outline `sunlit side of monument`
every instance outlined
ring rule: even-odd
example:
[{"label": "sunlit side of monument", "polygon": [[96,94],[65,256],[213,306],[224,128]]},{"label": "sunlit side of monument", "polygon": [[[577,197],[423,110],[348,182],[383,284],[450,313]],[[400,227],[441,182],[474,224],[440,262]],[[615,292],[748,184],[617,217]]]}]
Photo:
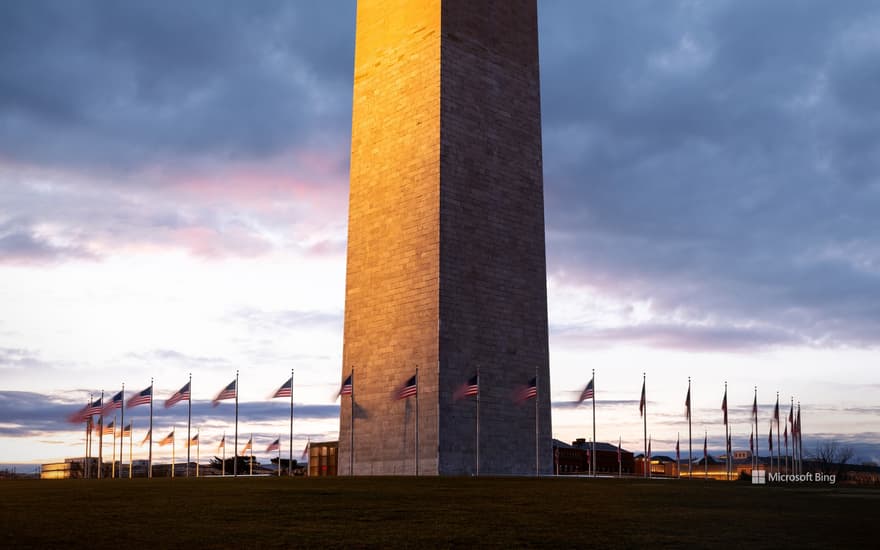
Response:
[{"label": "sunlit side of monument", "polygon": [[[349,226],[342,379],[352,375],[353,395],[341,397],[339,475],[461,475],[482,474],[523,474],[552,472],[537,20],[536,0],[362,0],[358,2],[354,85]],[[479,371],[479,457],[477,461],[477,398],[457,399],[454,392]],[[418,368],[418,396],[395,400],[391,393],[415,374]],[[518,403],[513,394],[536,377],[537,398]]]}]

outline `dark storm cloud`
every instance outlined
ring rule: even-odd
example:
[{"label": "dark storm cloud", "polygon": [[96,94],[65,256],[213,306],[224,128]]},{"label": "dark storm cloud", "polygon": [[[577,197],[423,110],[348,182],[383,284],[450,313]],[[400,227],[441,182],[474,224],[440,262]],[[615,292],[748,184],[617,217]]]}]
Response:
[{"label": "dark storm cloud", "polygon": [[47,0],[32,2],[3,2],[0,11],[0,157],[20,162],[95,170],[143,168],[147,164],[167,165],[196,157],[261,158],[300,144],[347,143],[354,34],[354,1],[317,3],[213,1],[105,2],[101,1],[69,2]]},{"label": "dark storm cloud", "polygon": [[686,323],[599,332],[602,338],[698,349],[746,349],[776,344],[877,345],[880,328],[880,76],[880,44],[874,32],[880,13],[876,3],[776,2],[685,2],[657,4],[636,2],[544,2],[541,13],[542,84],[549,271],[561,283],[591,287],[623,299],[649,300],[654,312]]},{"label": "dark storm cloud", "polygon": [[[542,88],[549,274],[561,284],[590,287],[612,298],[647,301],[657,318],[648,326],[598,331],[601,340],[700,350],[744,351],[776,345],[876,345],[880,327],[880,43],[876,37],[880,8],[874,2],[777,1],[586,2],[561,0],[540,2]],[[201,168],[270,158],[295,148],[320,148],[335,173],[345,173],[350,116],[355,2],[192,2],[8,2],[0,4],[0,162],[114,176],[109,181],[152,192],[190,164]],[[91,257],[127,242],[182,246],[203,257],[256,256],[272,248],[260,230],[259,212],[230,216],[204,205],[226,183],[170,205],[145,207],[141,196],[103,196],[79,182],[47,193],[20,182],[0,198],[0,261],[45,262]],[[46,219],[63,229],[63,240],[40,230]],[[316,243],[339,253],[341,238]],[[228,187],[241,188],[256,179],[246,174]],[[253,192],[265,196],[272,185]]]}]

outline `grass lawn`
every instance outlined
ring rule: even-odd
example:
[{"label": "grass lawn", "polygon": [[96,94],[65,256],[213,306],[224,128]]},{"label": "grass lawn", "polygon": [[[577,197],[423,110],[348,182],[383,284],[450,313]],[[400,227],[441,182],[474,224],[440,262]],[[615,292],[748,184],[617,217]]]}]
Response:
[{"label": "grass lawn", "polygon": [[8,481],[0,483],[0,545],[5,548],[138,548],[147,546],[203,548],[318,547],[514,547],[531,546],[584,547],[596,544],[610,547],[663,546],[766,548],[876,548],[880,514],[880,490],[821,485],[787,487],[698,481],[549,478],[238,478]]}]

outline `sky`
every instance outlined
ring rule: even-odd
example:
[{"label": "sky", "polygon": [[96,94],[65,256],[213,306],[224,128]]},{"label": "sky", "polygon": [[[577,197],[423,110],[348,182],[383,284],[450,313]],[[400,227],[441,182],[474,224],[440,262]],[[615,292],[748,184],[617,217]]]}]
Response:
[{"label": "sky", "polygon": [[[186,405],[160,406],[193,375],[193,418],[207,457],[233,428],[233,404],[209,402],[240,371],[240,445],[253,433],[257,456],[281,434],[286,455],[289,401],[269,397],[294,371],[296,455],[308,441],[337,438],[342,345],[355,15],[355,1],[62,1],[0,2],[0,463],[41,463],[83,454],[83,429],[64,420],[93,394],[141,391],[155,378],[155,438],[186,429]],[[597,438],[637,451],[643,446],[638,403],[644,372],[647,380],[648,426],[655,452],[671,452],[679,433],[686,450],[685,393],[692,377],[694,449],[706,431],[711,451],[721,452],[724,431],[720,407],[727,381],[734,448],[748,449],[751,402],[758,387],[760,445],[763,450],[778,391],[784,416],[793,400],[802,406],[805,451],[831,440],[854,447],[857,462],[880,461],[880,76],[880,4],[868,1],[671,0],[667,2],[541,0],[539,13],[553,436],[564,441],[591,436],[590,409],[573,401],[596,370]],[[135,426],[135,458],[145,458],[146,406],[126,411]],[[170,459],[170,448],[156,448],[153,457]]]}]

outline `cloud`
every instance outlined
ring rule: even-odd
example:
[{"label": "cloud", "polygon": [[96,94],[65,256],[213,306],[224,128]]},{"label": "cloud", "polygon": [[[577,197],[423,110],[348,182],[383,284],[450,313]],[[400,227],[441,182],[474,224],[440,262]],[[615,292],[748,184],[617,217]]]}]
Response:
[{"label": "cloud", "polygon": [[32,350],[17,348],[0,347],[0,369],[20,369],[49,368],[51,365],[40,359],[38,353]]},{"label": "cloud", "polygon": [[[49,433],[74,431],[80,428],[67,422],[67,417],[83,407],[84,403],[72,403],[67,396],[17,391],[0,391],[0,417],[3,421],[0,425],[0,436],[13,437],[42,437]],[[269,402],[240,402],[239,407],[240,422],[252,424],[279,422],[288,418],[288,404]],[[229,425],[232,417],[230,406],[211,407],[211,401],[193,400],[193,417],[201,425]],[[294,415],[298,421],[338,419],[339,404],[310,404],[294,403]],[[158,398],[154,406],[154,426],[161,426],[185,424],[187,416],[187,407],[179,405],[168,409],[163,408]],[[140,423],[146,414],[144,406],[125,411],[128,418],[136,417]]]},{"label": "cloud", "polygon": [[803,345],[808,343],[794,334],[790,334],[776,327],[701,326],[682,323],[650,323],[609,328],[601,327],[590,328],[579,325],[569,326],[551,326],[551,340],[568,346],[581,345],[592,347],[604,347],[622,344],[632,344],[659,349],[726,352],[746,350],[751,351],[762,348],[783,345]]},{"label": "cloud", "polygon": [[702,4],[682,1],[664,6],[664,17],[658,19],[650,5],[558,2],[542,5],[542,84],[549,271],[558,284],[594,291],[621,301],[649,300],[659,324],[599,331],[598,338],[688,349],[748,350],[773,345],[876,346],[880,325],[880,226],[876,214],[880,207],[878,96],[863,93],[878,76],[870,67],[880,58],[880,44],[867,29],[880,13],[876,5],[857,1],[843,6],[822,4],[739,2]]},{"label": "cloud", "polygon": [[263,256],[279,249],[293,249],[307,255],[338,254],[345,237],[344,201],[347,181],[355,2],[298,5],[272,0],[253,6],[232,2],[194,1],[184,6],[168,1],[107,5],[89,0],[74,7],[52,1],[0,6],[0,65],[9,68],[0,75],[0,231],[0,264],[28,265],[99,259],[115,254],[182,250],[202,259]]},{"label": "cloud", "polygon": [[[682,0],[659,7],[647,2],[606,3],[566,1],[540,3],[540,24],[548,270],[554,285],[595,293],[625,306],[635,301],[650,304],[650,319],[621,325],[600,324],[590,340],[699,351],[748,352],[775,346],[877,346],[880,316],[880,94],[873,93],[880,78],[880,45],[875,32],[880,12],[875,2],[694,2]],[[0,263],[29,265],[98,259],[115,254],[182,250],[204,260],[263,257],[280,250],[293,250],[309,258],[341,257],[344,249],[355,3],[211,2],[92,3],[71,4],[46,2],[4,3],[0,12],[0,90]]]},{"label": "cloud", "polygon": [[317,328],[323,328],[341,333],[343,318],[342,312],[287,310],[268,311],[255,308],[242,308],[231,313],[231,318],[245,323],[255,330],[265,330]]},{"label": "cloud", "polygon": [[294,145],[334,143],[345,139],[349,117],[354,33],[354,2],[323,4],[293,4],[272,0],[254,5],[231,1],[124,3],[108,6],[101,2],[4,4],[0,13],[0,64],[8,68],[0,78],[0,110],[6,123],[0,127],[0,152],[33,164],[124,171],[155,163],[180,162],[212,157],[267,158]]}]

